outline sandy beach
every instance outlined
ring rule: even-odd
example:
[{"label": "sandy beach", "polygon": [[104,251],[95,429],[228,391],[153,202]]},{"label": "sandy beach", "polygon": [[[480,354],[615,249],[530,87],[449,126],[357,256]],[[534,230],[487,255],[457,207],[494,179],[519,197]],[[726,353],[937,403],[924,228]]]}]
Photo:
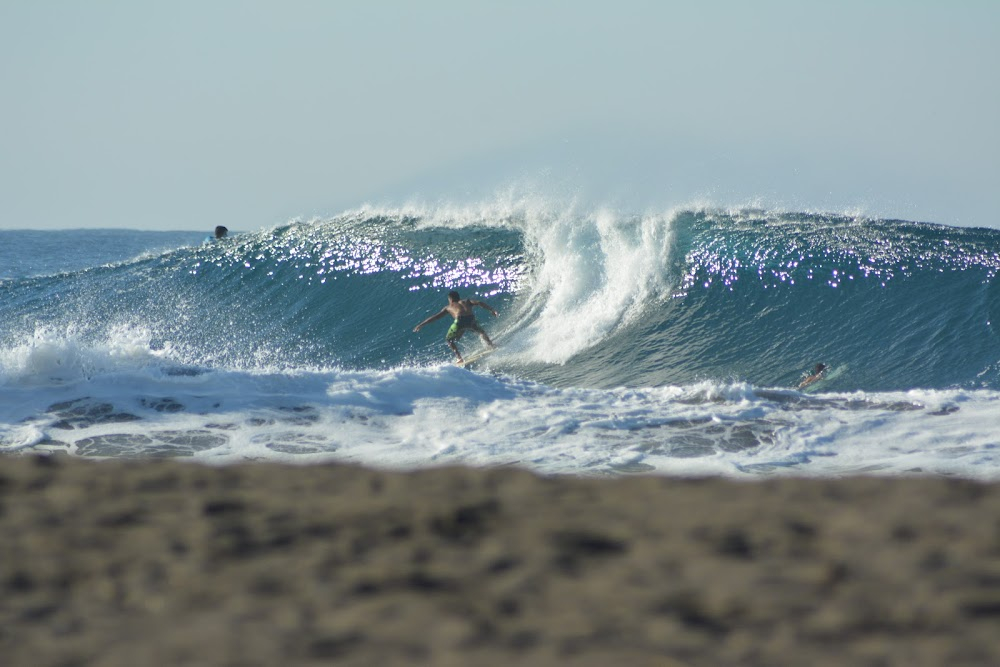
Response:
[{"label": "sandy beach", "polygon": [[753,482],[636,476],[610,479],[548,478],[513,468],[451,468],[399,473],[336,465],[306,467],[254,464],[216,468],[180,462],[94,462],[64,457],[0,457],[0,661],[5,667],[179,665],[855,665],[1000,665],[1000,486],[955,479],[929,478],[784,479]]}]

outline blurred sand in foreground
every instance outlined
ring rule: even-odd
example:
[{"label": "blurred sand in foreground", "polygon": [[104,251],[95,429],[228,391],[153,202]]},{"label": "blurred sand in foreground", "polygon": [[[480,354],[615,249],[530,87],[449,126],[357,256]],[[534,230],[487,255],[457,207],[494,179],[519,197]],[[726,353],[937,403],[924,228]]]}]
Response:
[{"label": "blurred sand in foreground", "polygon": [[613,479],[547,478],[517,469],[449,468],[400,473],[337,465],[302,467],[254,464],[217,468],[178,462],[96,462],[62,458],[2,457],[0,469],[0,663],[6,667],[257,665],[843,665],[1000,665],[1000,485],[938,478],[775,479],[755,482],[639,476]]}]

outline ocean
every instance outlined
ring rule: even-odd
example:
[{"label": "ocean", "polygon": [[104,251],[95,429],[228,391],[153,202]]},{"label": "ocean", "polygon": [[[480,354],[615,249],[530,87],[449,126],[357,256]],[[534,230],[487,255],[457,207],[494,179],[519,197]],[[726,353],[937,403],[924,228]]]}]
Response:
[{"label": "ocean", "polygon": [[[395,470],[447,465],[520,466],[543,474],[761,477],[929,474],[1000,480],[1000,229],[955,227],[853,215],[703,207],[634,212],[561,203],[500,201],[467,206],[366,207],[325,219],[299,220],[210,242],[204,233],[113,230],[0,231],[0,453],[65,453],[82,458],[178,458],[213,464],[258,461],[310,464],[333,460]],[[479,320],[499,347],[467,370],[455,365],[444,340],[450,317],[413,332],[414,325],[444,307],[449,290],[490,303],[500,317],[478,308]],[[800,391],[797,384],[817,362],[829,366],[823,379]],[[458,343],[467,355],[483,346],[469,333]]]}]

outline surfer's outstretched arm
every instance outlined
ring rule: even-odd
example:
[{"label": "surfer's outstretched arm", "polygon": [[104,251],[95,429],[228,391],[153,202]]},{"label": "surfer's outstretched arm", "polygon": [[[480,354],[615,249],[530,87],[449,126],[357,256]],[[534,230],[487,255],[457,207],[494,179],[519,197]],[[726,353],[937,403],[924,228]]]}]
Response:
[{"label": "surfer's outstretched arm", "polygon": [[416,332],[420,330],[423,326],[427,324],[437,320],[449,314],[446,307],[436,314],[429,317],[414,327],[413,331]]},{"label": "surfer's outstretched arm", "polygon": [[498,317],[498,312],[486,303],[482,301],[474,300],[469,300],[469,303],[474,306],[478,306],[483,308],[487,310],[492,313],[494,317]]}]

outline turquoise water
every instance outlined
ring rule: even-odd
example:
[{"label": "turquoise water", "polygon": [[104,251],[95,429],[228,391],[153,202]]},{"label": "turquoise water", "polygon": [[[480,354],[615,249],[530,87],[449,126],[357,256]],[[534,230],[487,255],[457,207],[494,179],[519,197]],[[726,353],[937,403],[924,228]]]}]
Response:
[{"label": "turquoise water", "polygon": [[[548,206],[484,207],[463,209],[369,209],[201,243],[203,235],[81,231],[46,233],[43,251],[37,233],[1,232],[6,262],[0,323],[8,449],[61,448],[81,454],[78,440],[50,426],[66,418],[51,406],[82,399],[143,421],[154,415],[178,433],[202,431],[201,445],[172,449],[155,438],[146,450],[225,460],[297,456],[304,461],[333,456],[388,466],[526,461],[539,469],[563,472],[626,471],[837,474],[864,469],[993,476],[1000,433],[990,416],[1000,385],[999,231],[834,215],[701,209],[638,214]],[[450,367],[443,319],[414,334],[412,326],[443,307],[449,289],[487,301],[501,313],[496,320],[480,310],[481,321],[501,348],[473,373]],[[140,429],[100,428],[83,424],[91,455],[142,455]],[[480,430],[432,431],[415,423],[449,409],[472,414]],[[256,413],[287,409],[313,415],[276,445],[276,419]],[[905,436],[917,447],[904,456],[883,446],[858,459],[861,442]],[[829,377],[806,394],[794,390],[803,372],[819,361],[831,365]],[[217,408],[240,396],[228,429],[213,429]],[[349,446],[320,428],[330,423],[351,424]],[[148,407],[166,397],[183,406],[171,412]],[[430,455],[412,445],[437,433]],[[462,349],[472,353],[481,343],[467,337]]]}]

